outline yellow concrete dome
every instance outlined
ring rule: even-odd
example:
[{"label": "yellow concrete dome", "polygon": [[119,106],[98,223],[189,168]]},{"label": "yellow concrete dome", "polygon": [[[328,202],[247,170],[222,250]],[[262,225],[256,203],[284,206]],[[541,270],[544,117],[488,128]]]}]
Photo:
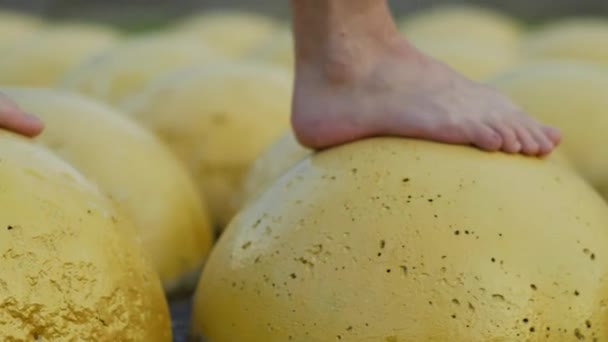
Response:
[{"label": "yellow concrete dome", "polygon": [[157,78],[182,68],[198,65],[203,65],[219,58],[217,53],[200,42],[183,36],[164,33],[160,34],[156,33],[128,39],[122,44],[90,59],[69,72],[62,83],[64,87],[86,94],[112,104],[119,104],[130,96],[142,90],[148,83]]},{"label": "yellow concrete dome", "polygon": [[271,185],[287,171],[293,166],[306,157],[313,153],[310,149],[304,147],[298,143],[292,131],[290,131],[284,134],[265,150],[255,161],[250,168],[244,180],[239,207],[256,198],[267,188]]},{"label": "yellow concrete dome", "polygon": [[517,49],[510,48],[505,46],[491,46],[471,41],[459,41],[448,39],[437,38],[435,39],[412,39],[412,43],[423,52],[443,62],[462,74],[471,79],[478,81],[484,81],[521,63],[522,59]]},{"label": "yellow concrete dome", "polygon": [[433,40],[438,39],[458,41],[468,41],[484,46],[515,48],[519,44],[523,31],[521,25],[513,18],[488,8],[465,5],[441,5],[415,13],[401,20],[400,29],[408,38],[420,40],[427,39]]},{"label": "yellow concrete dome", "polygon": [[604,64],[608,65],[608,24],[608,20],[603,19],[583,18],[572,18],[565,20],[557,21],[549,24],[542,28],[528,35],[523,44],[523,49],[529,59],[562,59],[577,60]]},{"label": "yellow concrete dome", "polygon": [[205,206],[196,190],[196,186],[187,170],[157,138],[121,114],[107,107],[74,94],[57,90],[25,89],[0,89],[24,109],[37,115],[46,123],[46,129],[37,141],[52,149],[77,168],[119,204],[122,210],[132,218],[137,228],[146,254],[163,281],[166,289],[171,291],[186,284],[191,274],[197,274],[211,248],[212,240],[211,226]]},{"label": "yellow concrete dome", "polygon": [[251,49],[246,56],[247,58],[260,61],[284,67],[291,72],[293,72],[295,63],[295,51],[292,33],[290,30],[284,29],[270,36],[268,39]]},{"label": "yellow concrete dome", "polygon": [[579,176],[551,161],[496,153],[485,153],[472,148],[393,138],[379,138],[353,143],[319,153],[299,163],[233,221],[220,240],[207,263],[196,294],[193,335],[205,335],[213,342],[338,341],[519,341],[541,337],[553,341],[587,338],[608,339],[608,324],[604,306],[608,301],[608,254],[602,252],[608,244],[608,206]]},{"label": "yellow concrete dome", "polygon": [[141,254],[140,246],[135,243],[133,224],[117,212],[113,204],[75,170],[41,147],[25,142],[4,132],[0,136],[1,161],[0,166],[0,257],[0,341],[150,341],[171,342],[169,313],[160,282]]},{"label": "yellow concrete dome", "polygon": [[236,212],[235,201],[248,168],[258,155],[277,138],[289,125],[291,94],[291,84],[289,74],[281,68],[244,62],[211,65],[207,67],[184,70],[159,80],[125,105],[125,110],[168,143],[181,159],[187,163],[210,207],[214,222],[223,228]]},{"label": "yellow concrete dome", "polygon": [[277,20],[265,15],[242,11],[230,10],[213,10],[185,19],[178,23],[175,28],[179,33],[193,36],[200,39],[227,56],[234,57],[241,56],[253,47],[263,41],[279,29],[281,25]]},{"label": "yellow concrete dome", "polygon": [[0,51],[9,47],[32,34],[42,27],[42,21],[32,16],[15,12],[0,10]]},{"label": "yellow concrete dome", "polygon": [[119,37],[118,33],[111,28],[99,25],[75,23],[70,23],[48,27],[3,51],[0,61],[0,84],[7,86],[32,86],[41,87],[54,86],[64,75],[70,69],[107,48],[118,41]]},{"label": "yellow concrete dome", "polygon": [[608,196],[608,160],[597,156],[598,151],[608,143],[608,116],[606,110],[608,106],[608,68],[575,62],[548,62],[532,63],[515,69],[495,79],[491,83],[509,96],[526,111],[543,122],[553,125],[561,129],[564,137],[560,150],[571,160],[572,164],[587,180],[604,194]]}]

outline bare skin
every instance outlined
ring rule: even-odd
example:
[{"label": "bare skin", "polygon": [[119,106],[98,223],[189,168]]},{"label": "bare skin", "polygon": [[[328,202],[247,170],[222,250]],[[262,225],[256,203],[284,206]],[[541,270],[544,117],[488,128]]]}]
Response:
[{"label": "bare skin", "polygon": [[314,149],[322,149],[373,136],[397,136],[423,139],[452,144],[473,145],[488,151],[500,151],[537,156],[549,154],[559,143],[561,138],[558,130],[541,124],[526,114],[508,99],[490,87],[470,81],[442,63],[421,53],[399,34],[390,13],[386,0],[292,0],[294,15],[294,33],[296,44],[296,78],[292,112],[292,125],[298,140],[304,145]]},{"label": "bare skin", "polygon": [[43,125],[41,121],[35,117],[21,110],[16,104],[3,94],[0,94],[0,128],[8,130],[29,137],[34,137],[41,133],[43,129]]},{"label": "bare skin", "polygon": [[[547,155],[560,143],[560,133],[555,129],[541,124],[521,111],[517,106],[495,90],[467,79],[443,64],[421,53],[400,36],[393,21],[386,0],[291,0],[294,13],[294,30],[296,45],[296,81],[293,99],[292,122],[295,134],[303,145],[317,150],[373,136],[398,136],[430,140],[447,143],[473,145],[485,150],[534,155]],[[30,137],[38,135],[43,129],[42,123],[34,117],[22,111],[10,100],[0,94],[0,127]]]}]

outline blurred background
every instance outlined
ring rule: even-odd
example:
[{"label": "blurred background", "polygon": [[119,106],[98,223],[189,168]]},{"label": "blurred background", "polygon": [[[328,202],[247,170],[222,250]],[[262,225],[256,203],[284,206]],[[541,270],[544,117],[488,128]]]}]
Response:
[{"label": "blurred background", "polygon": [[[40,116],[48,124],[41,140],[96,182],[131,215],[171,303],[175,341],[185,341],[190,324],[190,299],[215,236],[219,236],[235,214],[248,205],[287,170],[312,152],[299,145],[289,129],[294,60],[292,36],[286,21],[290,13],[288,0],[0,0],[0,93],[6,93],[26,110]],[[562,143],[565,158],[608,199],[608,159],[597,157],[598,146],[608,145],[608,97],[608,0],[392,0],[391,4],[399,27],[417,47],[470,78],[496,86],[537,119],[560,128],[568,138]],[[74,120],[85,113],[96,122]]]},{"label": "blurred background", "polygon": [[[267,14],[279,17],[285,17],[289,15],[289,0],[132,0],[128,1],[120,0],[0,0],[0,7],[28,11],[59,18],[78,18],[90,20],[96,19],[135,29],[143,25],[161,24],[166,20],[190,14],[195,10],[202,10],[218,8],[230,8],[260,11]],[[392,0],[391,4],[397,16],[405,14],[409,11],[422,9],[426,7],[448,3],[464,3],[488,6],[503,10],[522,19],[534,22],[567,15],[606,15],[608,11],[608,1],[602,0],[473,0],[466,1],[451,0]]]}]

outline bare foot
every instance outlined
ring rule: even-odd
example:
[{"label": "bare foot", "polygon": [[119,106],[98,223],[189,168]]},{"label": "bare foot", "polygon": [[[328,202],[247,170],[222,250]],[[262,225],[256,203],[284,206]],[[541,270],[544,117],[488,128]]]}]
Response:
[{"label": "bare foot", "polygon": [[316,149],[321,149],[373,136],[398,136],[423,139],[452,144],[474,145],[484,150],[533,155],[545,155],[551,152],[560,141],[560,133],[555,129],[541,124],[523,112],[504,96],[488,86],[470,81],[443,64],[419,52],[400,38],[395,48],[374,50],[369,57],[362,56],[356,61],[340,60],[323,64],[315,63],[300,63],[297,67],[292,119],[295,134],[303,145]]},{"label": "bare foot", "polygon": [[3,94],[0,94],[0,128],[8,130],[29,137],[34,137],[41,133],[43,129],[43,125],[41,121],[35,117],[22,111],[16,104]]}]

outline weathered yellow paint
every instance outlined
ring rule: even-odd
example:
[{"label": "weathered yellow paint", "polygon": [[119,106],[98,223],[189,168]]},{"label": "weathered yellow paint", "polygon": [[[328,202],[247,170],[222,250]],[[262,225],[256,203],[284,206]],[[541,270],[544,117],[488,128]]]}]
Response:
[{"label": "weathered yellow paint", "polygon": [[17,89],[0,89],[19,104],[25,110],[39,116],[45,123],[46,129],[37,141],[54,150],[93,181],[121,207],[135,222],[146,254],[160,275],[167,290],[170,291],[180,286],[190,273],[197,273],[211,248],[212,240],[211,224],[205,207],[187,170],[157,138],[121,114],[108,107],[67,92],[52,90]]},{"label": "weathered yellow paint", "polygon": [[277,20],[267,16],[250,12],[227,10],[214,10],[188,18],[177,23],[175,27],[176,32],[183,34],[190,35],[209,45],[225,55],[229,57],[237,57],[242,55],[255,46],[263,41],[269,36],[278,31],[281,25]]},{"label": "weathered yellow paint", "polygon": [[246,172],[250,165],[260,153],[288,128],[292,87],[288,73],[281,68],[244,62],[214,64],[206,67],[189,69],[175,73],[154,83],[125,106],[125,110],[168,143],[181,159],[188,165],[208,203],[215,223],[222,227],[227,224],[236,211],[235,200]]},{"label": "weathered yellow paint", "polygon": [[608,40],[608,22],[603,18],[599,19],[581,18],[572,18],[564,20],[556,21],[548,24],[542,28],[529,34],[524,41],[523,49],[528,59],[555,59],[578,60],[584,62],[590,62],[608,65],[608,47],[606,43]]},{"label": "weathered yellow paint", "polygon": [[112,203],[74,169],[41,147],[24,141],[6,133],[1,133],[0,139],[0,341],[140,341],[171,342],[169,313],[160,282],[150,266],[144,260],[140,248],[135,242],[132,223],[116,211]]},{"label": "weathered yellow paint", "polygon": [[0,51],[9,48],[14,44],[34,33],[43,26],[43,22],[37,18],[26,14],[3,10],[0,10]]},{"label": "weathered yellow paint", "polygon": [[496,153],[485,153],[473,148],[394,138],[376,138],[334,148],[305,159],[290,170],[233,221],[210,256],[197,291],[193,334],[205,334],[212,342],[339,341],[520,341],[544,338],[553,341],[568,341],[580,336],[602,340],[608,338],[605,309],[608,298],[608,254],[604,253],[608,240],[608,208],[602,199],[577,174],[553,161]]},{"label": "weathered yellow paint", "polygon": [[144,89],[147,84],[159,77],[182,68],[205,64],[218,59],[217,53],[214,52],[203,43],[181,35],[165,33],[156,33],[128,39],[122,44],[90,59],[68,72],[61,85],[66,88],[73,89],[112,104],[118,105],[133,95]]},{"label": "weathered yellow paint", "polygon": [[65,24],[50,26],[12,45],[4,50],[0,59],[0,84],[4,86],[19,86],[48,87],[55,86],[68,70],[117,43],[120,37],[116,31],[109,27],[98,25],[78,23]]},{"label": "weathered yellow paint", "polygon": [[442,39],[464,42],[473,42],[481,46],[485,45],[499,47],[516,48],[520,42],[523,32],[521,25],[517,20],[497,11],[487,8],[465,5],[443,5],[419,12],[415,12],[410,16],[400,19],[400,29],[408,38],[420,40],[427,39],[433,40]]},{"label": "weathered yellow paint", "polygon": [[582,174],[589,182],[606,196],[608,192],[608,160],[598,157],[597,151],[608,142],[608,117],[606,108],[608,108],[608,68],[597,65],[590,65],[580,62],[553,61],[533,63],[517,68],[491,81],[493,85],[510,97],[526,111],[541,121],[559,128],[563,133],[563,141],[560,149],[571,162],[574,168]]},{"label": "weathered yellow paint", "polygon": [[313,153],[313,151],[300,145],[291,130],[285,133],[264,151],[255,161],[250,168],[244,181],[242,189],[240,193],[239,208],[257,197],[293,166],[306,157]]}]

